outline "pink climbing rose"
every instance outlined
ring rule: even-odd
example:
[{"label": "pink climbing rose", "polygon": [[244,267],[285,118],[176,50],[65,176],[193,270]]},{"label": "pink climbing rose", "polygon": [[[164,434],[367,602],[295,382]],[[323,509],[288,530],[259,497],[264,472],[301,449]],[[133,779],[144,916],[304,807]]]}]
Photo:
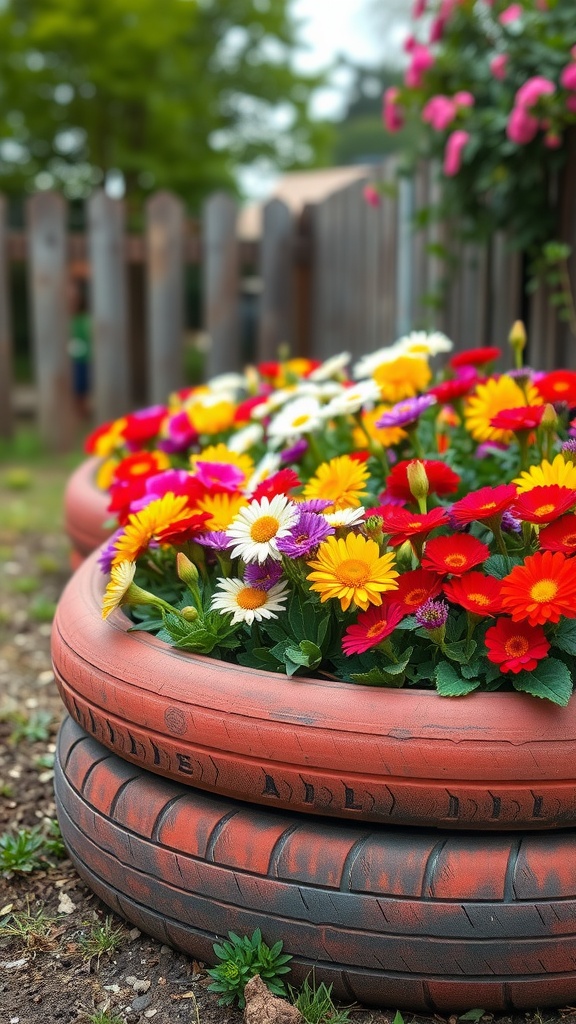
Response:
[{"label": "pink climbing rose", "polygon": [[507,26],[518,20],[523,15],[523,9],[520,3],[513,3],[500,14],[498,19],[503,26]]},{"label": "pink climbing rose", "polygon": [[398,87],[392,86],[385,90],[383,101],[383,118],[384,124],[387,130],[392,133],[401,130],[404,124],[404,119],[402,109],[398,102],[399,91]]},{"label": "pink climbing rose", "polygon": [[538,119],[529,114],[523,107],[515,106],[510,115],[507,125],[506,132],[507,136],[512,142],[523,145],[528,143],[533,140],[537,133],[539,126]]},{"label": "pink climbing rose", "polygon": [[416,42],[411,51],[411,62],[405,74],[405,83],[410,88],[418,88],[421,86],[425,72],[434,65],[434,58],[428,47]]},{"label": "pink climbing rose", "polygon": [[460,171],[463,151],[470,138],[470,134],[462,129],[452,132],[447,141],[445,150],[443,168],[444,174],[451,177],[455,176]]},{"label": "pink climbing rose", "polygon": [[441,131],[447,128],[451,123],[456,115],[457,111],[455,101],[444,95],[439,94],[431,98],[425,105],[422,111],[422,121],[431,125],[434,130]]},{"label": "pink climbing rose", "polygon": [[363,191],[363,198],[367,204],[373,207],[378,207],[381,201],[379,192],[377,190],[372,184],[365,184]]},{"label": "pink climbing rose", "polygon": [[562,70],[560,77],[560,83],[565,90],[576,91],[576,63],[570,63]]},{"label": "pink climbing rose", "polygon": [[508,61],[508,54],[498,54],[490,60],[490,69],[493,77],[499,80],[505,80]]},{"label": "pink climbing rose", "polygon": [[518,90],[515,97],[515,105],[524,108],[529,108],[534,106],[542,96],[552,95],[556,91],[556,87],[552,81],[542,76],[535,76],[528,79]]},{"label": "pink climbing rose", "polygon": [[475,103],[475,99],[472,93],[468,91],[462,90],[455,93],[453,98],[455,103],[459,107],[472,107]]}]

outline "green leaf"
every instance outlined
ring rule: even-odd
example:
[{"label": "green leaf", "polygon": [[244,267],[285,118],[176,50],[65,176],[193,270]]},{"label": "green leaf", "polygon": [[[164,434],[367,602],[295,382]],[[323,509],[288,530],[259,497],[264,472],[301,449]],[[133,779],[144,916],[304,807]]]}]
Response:
[{"label": "green leaf", "polygon": [[479,1022],[486,1012],[482,1009],[476,1008],[470,1010],[463,1014],[458,1017],[458,1020],[464,1021],[468,1021]]},{"label": "green leaf", "polygon": [[468,663],[476,651],[477,645],[474,640],[460,640],[454,643],[446,644],[442,644],[442,653],[451,660],[463,664]]},{"label": "green leaf", "polygon": [[319,647],[311,641],[307,640],[301,640],[298,648],[291,646],[285,649],[285,658],[299,666],[303,666],[313,669],[317,667],[322,661],[322,653]]},{"label": "green leaf", "polygon": [[442,661],[437,665],[435,673],[435,678],[437,689],[439,694],[447,697],[462,696],[472,692],[480,686],[480,680],[464,679],[453,665],[446,661]]},{"label": "green leaf", "polygon": [[502,579],[508,575],[515,566],[522,564],[522,559],[515,556],[505,556],[497,554],[488,558],[484,564],[484,569],[488,575],[492,576],[498,579]]},{"label": "green leaf", "polygon": [[524,671],[515,676],[512,681],[515,689],[525,692],[540,698],[547,699],[560,706],[566,706],[572,694],[572,677],[567,667],[559,659],[549,658],[547,660],[539,662],[536,668],[530,672]]},{"label": "green leaf", "polygon": [[552,640],[552,644],[569,655],[576,656],[576,620],[572,619],[562,619],[559,623]]}]

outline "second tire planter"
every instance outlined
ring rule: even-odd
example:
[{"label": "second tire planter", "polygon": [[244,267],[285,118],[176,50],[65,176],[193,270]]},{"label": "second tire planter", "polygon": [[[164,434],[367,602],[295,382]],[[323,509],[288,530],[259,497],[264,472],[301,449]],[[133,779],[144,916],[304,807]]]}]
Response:
[{"label": "second tire planter", "polygon": [[97,487],[95,480],[97,470],[101,460],[95,457],[85,460],[71,475],[67,484],[64,497],[64,517],[65,529],[72,545],[71,563],[74,569],[110,535],[111,529],[104,525],[110,517],[107,508],[109,501],[109,495]]},{"label": "second tire planter", "polygon": [[151,935],[207,962],[215,962],[211,943],[230,929],[249,935],[258,926],[269,944],[280,939],[293,957],[291,983],[298,984],[314,969],[316,980],[334,985],[334,994],[343,1000],[430,1012],[462,1011],[475,1006],[501,1011],[568,1004],[576,997],[576,832],[479,835],[332,822],[308,816],[253,807],[161,779],[113,755],[68,719],[61,728],[55,771],[56,798],[62,833],[80,875],[109,906]]},{"label": "second tire planter", "polygon": [[556,828],[576,825],[576,700],[564,708],[513,692],[475,693],[463,698],[442,698],[435,691],[373,688],[319,679],[292,678],[183,653],[142,632],[129,633],[130,621],[119,609],[104,623],[101,618],[102,579],[94,553],[70,582],[60,602],[53,629],[53,657],[56,680],[69,713],[98,740],[125,759],[161,775],[207,791],[268,806],[361,821],[487,830]]}]

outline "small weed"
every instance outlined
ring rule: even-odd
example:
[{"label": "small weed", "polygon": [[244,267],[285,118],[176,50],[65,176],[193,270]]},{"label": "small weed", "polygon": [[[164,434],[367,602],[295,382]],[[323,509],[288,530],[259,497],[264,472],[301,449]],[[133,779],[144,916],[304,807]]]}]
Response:
[{"label": "small weed", "polygon": [[28,576],[21,576],[14,579],[11,583],[11,588],[13,592],[23,594],[29,594],[34,593],[38,590],[39,584],[38,580],[34,577]]},{"label": "small weed", "polygon": [[243,1009],[245,1005],[244,994],[244,987],[248,980],[258,973],[273,995],[286,996],[286,988],[283,980],[280,976],[290,972],[290,968],[286,965],[292,956],[282,953],[283,942],[278,940],[271,948],[262,940],[260,929],[256,929],[251,938],[246,936],[240,937],[232,932],[228,932],[229,940],[213,944],[214,953],[222,962],[207,972],[214,980],[207,988],[220,994],[219,1005],[229,1005],[237,1001],[239,1008]]},{"label": "small weed", "polygon": [[[350,1008],[337,1009],[332,998],[332,985],[326,986],[323,982],[317,985],[313,974],[311,982],[307,976],[299,992],[290,988],[290,997],[295,1007],[299,1010],[307,1024],[348,1024],[350,1017]],[[394,1024],[402,1024],[396,1020]]]},{"label": "small weed", "polygon": [[56,609],[56,603],[40,595],[31,603],[29,610],[29,614],[32,619],[37,622],[52,622]]},{"label": "small weed", "polygon": [[44,842],[44,846],[47,856],[52,860],[59,860],[64,858],[67,854],[66,848],[62,837],[59,824],[56,819],[50,819],[48,824]]},{"label": "small weed", "polygon": [[7,783],[0,783],[0,796],[6,799],[12,798],[14,794],[14,788],[11,784]]},{"label": "small weed", "polygon": [[57,921],[46,914],[42,905],[37,906],[35,910],[31,912],[29,902],[27,909],[9,914],[6,918],[0,921],[0,937],[13,938],[19,948],[30,950],[49,950],[54,948],[56,944],[52,935]]},{"label": "small weed", "polygon": [[32,476],[28,469],[18,467],[14,467],[3,473],[2,482],[4,486],[11,490],[26,490],[32,485]]},{"label": "small weed", "polygon": [[122,1018],[116,1015],[111,1015],[106,1011],[100,1010],[86,1017],[87,1024],[125,1024]]},{"label": "small weed", "polygon": [[37,568],[42,574],[47,575],[53,574],[59,572],[62,568],[62,563],[54,556],[48,553],[42,553],[37,556],[36,561]]},{"label": "small weed", "polygon": [[85,959],[89,961],[95,958],[99,961],[102,955],[112,953],[119,948],[123,938],[122,928],[114,926],[112,917],[106,917],[103,923],[96,923],[87,934],[79,937],[78,944]]},{"label": "small weed", "polygon": [[10,736],[10,743],[17,744],[23,741],[32,743],[37,742],[45,742],[49,740],[50,734],[50,728],[53,718],[52,714],[46,710],[40,709],[27,716],[21,713],[16,713],[10,716],[14,724],[13,730]]},{"label": "small weed", "polygon": [[47,753],[39,755],[34,762],[34,767],[40,771],[54,768],[55,755],[54,753]]},{"label": "small weed", "polygon": [[28,873],[45,866],[42,856],[44,845],[44,839],[39,828],[29,830],[23,829],[14,834],[6,833],[0,836],[0,869],[4,874],[19,873]]}]

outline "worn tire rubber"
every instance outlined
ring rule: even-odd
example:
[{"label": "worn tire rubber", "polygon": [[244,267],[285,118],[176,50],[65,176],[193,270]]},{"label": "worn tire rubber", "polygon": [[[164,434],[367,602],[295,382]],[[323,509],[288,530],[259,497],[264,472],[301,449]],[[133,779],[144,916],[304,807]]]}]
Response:
[{"label": "worn tire rubber", "polygon": [[109,527],[105,527],[104,523],[110,518],[107,508],[109,501],[108,495],[96,487],[95,480],[96,471],[100,461],[97,457],[93,457],[84,461],[69,477],[64,494],[64,515],[65,529],[72,545],[71,562],[73,570],[77,568],[85,558],[105,541],[112,531]]},{"label": "worn tire rubber", "polygon": [[55,676],[68,711],[89,733],[124,758],[161,775],[225,796],[260,804],[336,817],[403,825],[490,829],[548,828],[576,825],[576,699],[565,709],[520,693],[475,693],[463,698],[442,698],[432,691],[364,687],[327,680],[286,677],[180,652],[145,632],[128,633],[130,622],[120,609],[102,622],[100,602],[105,580],[97,568],[95,552],[75,574],[58,603],[52,645]]},{"label": "worn tire rubber", "polygon": [[252,807],[161,779],[116,757],[67,718],[60,733],[55,771],[57,810],[63,837],[80,875],[108,905],[144,931],[204,962],[214,963],[212,943],[230,930],[249,935],[258,926],[268,944],[282,938],[285,951],[293,956],[291,983],[300,983],[311,970],[343,1000],[429,1012],[461,1011],[477,1006],[494,1011],[573,1004],[576,997],[576,832],[470,834],[359,825]]}]

